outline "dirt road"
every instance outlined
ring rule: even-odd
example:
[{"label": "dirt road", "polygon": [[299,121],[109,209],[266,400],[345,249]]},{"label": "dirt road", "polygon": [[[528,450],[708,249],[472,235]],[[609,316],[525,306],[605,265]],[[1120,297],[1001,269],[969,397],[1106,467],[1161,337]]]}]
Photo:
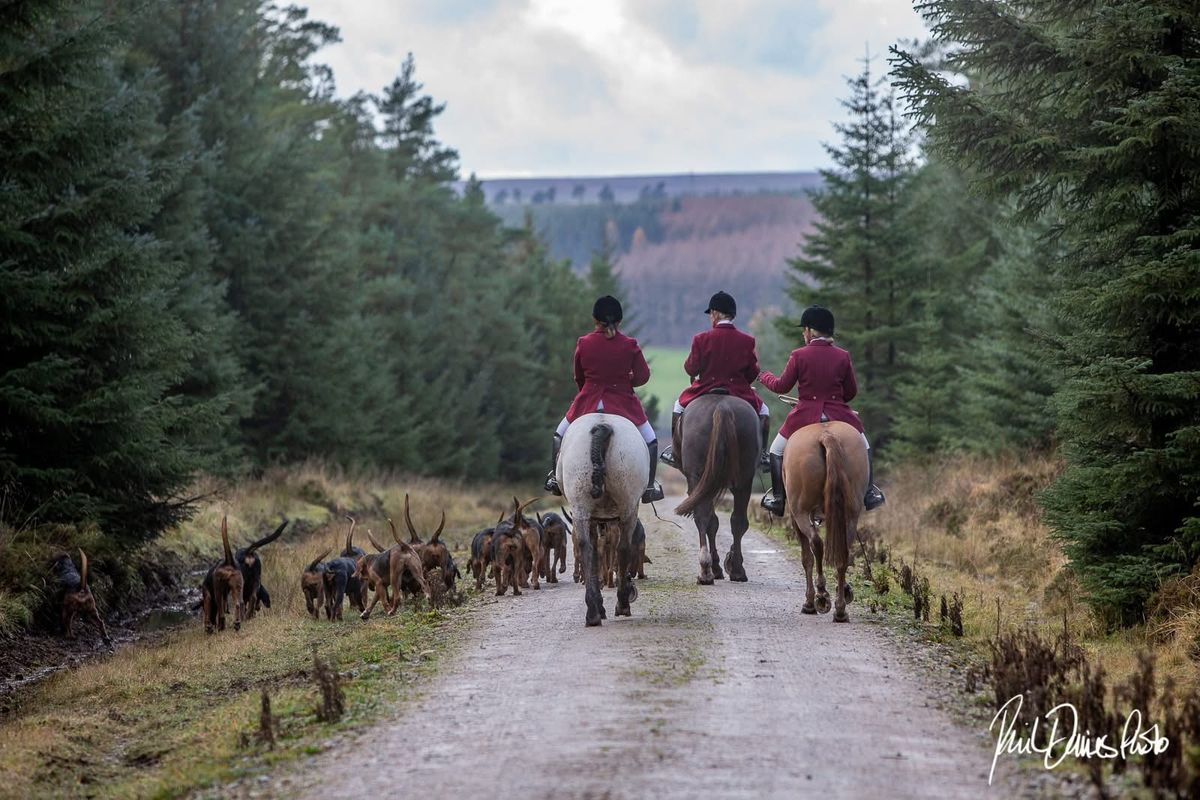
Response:
[{"label": "dirt road", "polygon": [[[992,750],[981,732],[960,727],[930,703],[928,688],[903,663],[883,630],[865,620],[866,610],[852,603],[850,625],[833,624],[829,615],[802,616],[803,580],[800,566],[763,535],[751,531],[744,542],[749,583],[698,587],[694,527],[682,519],[683,530],[644,515],[652,559],[631,619],[613,617],[615,590],[604,591],[609,618],[601,628],[585,629],[582,587],[567,581],[485,607],[468,642],[433,682],[423,700],[358,745],[322,754],[307,766],[271,780],[271,793],[324,799],[374,796],[570,798],[980,797],[985,791]],[[719,542],[723,554],[730,539],[724,524]],[[993,796],[1012,796],[998,785]]]}]

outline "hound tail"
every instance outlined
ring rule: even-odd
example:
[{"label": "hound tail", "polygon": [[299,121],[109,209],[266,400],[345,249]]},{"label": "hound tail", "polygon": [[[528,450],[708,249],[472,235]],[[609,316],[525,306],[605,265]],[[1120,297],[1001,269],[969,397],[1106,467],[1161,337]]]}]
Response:
[{"label": "hound tail", "polygon": [[305,571],[309,572],[313,572],[324,558],[332,551],[328,548],[310,562]]},{"label": "hound tail", "polygon": [[227,525],[227,516],[223,516],[221,526],[221,531],[224,553],[224,564],[227,566],[234,566],[234,561],[233,554],[230,546]]},{"label": "hound tail", "polygon": [[688,496],[676,509],[676,513],[689,517],[699,505],[714,501],[722,491],[739,482],[740,477],[739,448],[736,424],[733,412],[722,404],[713,410],[709,445],[703,469],[697,483]]},{"label": "hound tail", "polygon": [[82,592],[88,592],[87,577],[88,579],[88,560],[85,552],[80,548],[81,564],[80,574],[81,578],[80,588]]},{"label": "hound tail", "polygon": [[608,445],[614,432],[609,424],[598,424],[590,430],[591,442],[590,454],[592,469],[591,481],[592,485],[590,494],[593,499],[598,499],[604,495],[607,468],[606,459]]},{"label": "hound tail", "polygon": [[849,563],[849,509],[852,505],[851,484],[845,470],[845,454],[838,439],[833,433],[826,431],[821,434],[820,443],[825,450],[826,474],[824,489],[824,499],[826,534],[826,554],[830,562],[837,568],[845,568]]}]

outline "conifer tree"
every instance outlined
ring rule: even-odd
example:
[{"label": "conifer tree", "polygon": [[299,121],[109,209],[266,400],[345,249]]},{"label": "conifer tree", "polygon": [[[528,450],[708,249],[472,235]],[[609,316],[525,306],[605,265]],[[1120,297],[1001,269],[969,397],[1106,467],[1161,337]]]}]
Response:
[{"label": "conifer tree", "polygon": [[947,64],[973,82],[954,82],[907,54],[897,53],[897,73],[940,150],[979,175],[978,186],[1000,196],[1012,194],[1023,219],[1051,218],[1061,234],[1056,268],[1060,289],[1054,308],[1065,329],[1056,344],[1061,369],[1054,400],[1066,469],[1045,497],[1047,518],[1062,541],[1093,605],[1114,623],[1139,620],[1146,599],[1166,576],[1191,569],[1200,556],[1200,309],[1200,45],[1200,6],[1175,0],[1146,0],[1117,4],[1086,0],[1032,0],[1003,4],[971,0],[937,0],[919,5],[937,39],[959,45]]},{"label": "conifer tree", "polygon": [[98,520],[110,533],[131,539],[150,537],[186,512],[178,493],[195,470],[207,464],[188,428],[212,416],[200,397],[170,394],[186,375],[192,353],[207,346],[202,331],[191,331],[170,309],[179,301],[177,261],[149,231],[170,188],[173,167],[157,157],[163,133],[156,121],[157,97],[144,72],[120,75],[129,10],[121,3],[39,1],[5,5],[0,12],[0,52],[6,53],[0,81],[0,331],[0,479],[5,497],[5,514],[20,522]]},{"label": "conifer tree", "polygon": [[[811,196],[820,218],[815,231],[805,242],[803,255],[789,262],[791,280],[788,292],[798,309],[815,303],[830,308],[835,313],[839,343],[851,350],[861,395],[855,403],[875,444],[884,445],[890,431],[905,340],[914,328],[909,233],[901,216],[914,167],[908,154],[910,136],[899,119],[890,96],[880,92],[880,82],[872,76],[869,56],[861,74],[847,81],[852,93],[842,104],[850,111],[850,121],[834,126],[842,138],[838,145],[825,145],[835,167],[822,171],[823,187]],[[798,341],[797,319],[784,318],[780,322],[787,337]]]}]

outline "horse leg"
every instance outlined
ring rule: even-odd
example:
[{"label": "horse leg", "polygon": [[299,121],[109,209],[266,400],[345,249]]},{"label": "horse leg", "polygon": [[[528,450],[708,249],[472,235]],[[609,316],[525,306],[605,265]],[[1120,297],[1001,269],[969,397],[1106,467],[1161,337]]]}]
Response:
[{"label": "horse leg", "polygon": [[713,567],[712,551],[709,547],[707,535],[708,523],[709,518],[713,516],[713,512],[711,504],[704,503],[697,506],[694,513],[694,522],[698,530],[700,551],[700,572],[696,582],[701,585],[713,585],[715,577]]},{"label": "horse leg", "polygon": [[617,603],[615,612],[616,616],[631,616],[630,603],[637,599],[637,589],[630,579],[630,564],[632,560],[632,533],[637,523],[636,515],[632,520],[622,524],[617,545]]},{"label": "horse leg", "polygon": [[733,543],[725,559],[725,565],[730,581],[739,582],[746,582],[748,578],[745,572],[741,545],[742,539],[749,526],[747,511],[750,494],[750,489],[743,491],[735,491],[733,500],[734,504],[730,519],[733,539]]},{"label": "horse leg", "polygon": [[[719,529],[719,518],[714,507],[709,506],[711,515],[708,520],[707,528],[706,532],[710,553],[715,554],[718,552],[716,542],[716,536]],[[712,564],[713,577],[718,580],[725,580],[725,575],[719,562],[714,558]]]},{"label": "horse leg", "polygon": [[802,561],[806,582],[806,599],[800,611],[805,614],[816,614],[815,597],[815,590],[813,578],[814,556],[810,538],[810,532],[803,529],[793,518],[792,523],[792,535],[800,541]]},{"label": "horse leg", "polygon": [[814,525],[812,539],[812,545],[815,558],[816,570],[817,610],[822,614],[830,612],[831,605],[823,572],[824,546],[823,542]]},{"label": "horse leg", "polygon": [[603,616],[603,600],[600,588],[597,567],[596,536],[589,519],[580,513],[576,518],[576,529],[579,554],[579,564],[581,572],[581,580],[585,587],[586,617],[586,626],[600,626]]}]

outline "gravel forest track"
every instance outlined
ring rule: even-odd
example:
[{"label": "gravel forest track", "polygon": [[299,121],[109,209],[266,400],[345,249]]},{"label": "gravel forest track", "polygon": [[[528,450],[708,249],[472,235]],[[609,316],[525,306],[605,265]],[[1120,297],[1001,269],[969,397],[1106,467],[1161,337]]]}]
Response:
[{"label": "gravel forest track", "polygon": [[[753,528],[743,541],[749,583],[698,587],[696,539],[691,521],[668,515],[682,530],[644,511],[650,564],[631,618],[614,618],[615,590],[604,590],[608,618],[600,628],[584,628],[583,588],[568,580],[482,607],[469,636],[418,700],[392,720],[256,787],[267,795],[328,799],[403,794],[424,797],[620,798],[979,797],[986,792],[992,745],[983,732],[963,727],[933,705],[931,687],[906,664],[884,630],[865,620],[866,609],[852,603],[850,624],[833,624],[830,615],[802,616],[803,576],[799,562]],[[718,540],[722,557],[730,542],[726,519]],[[992,796],[1011,796],[1011,790],[995,785]],[[660,504],[660,514],[677,505],[678,498]]]}]

